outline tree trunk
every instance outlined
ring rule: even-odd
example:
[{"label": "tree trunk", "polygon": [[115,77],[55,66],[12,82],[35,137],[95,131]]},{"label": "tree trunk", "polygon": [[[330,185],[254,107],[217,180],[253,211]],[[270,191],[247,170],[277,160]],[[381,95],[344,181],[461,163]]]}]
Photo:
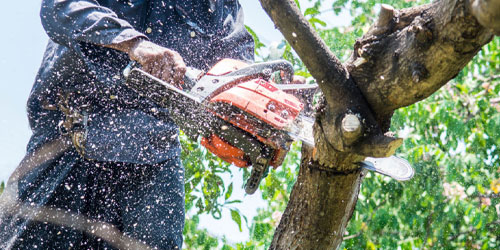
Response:
[{"label": "tree trunk", "polygon": [[[302,161],[299,175],[291,194],[291,198],[283,215],[279,226],[276,230],[271,249],[327,249],[332,246],[337,246],[341,243],[347,223],[353,212],[355,207],[363,174],[358,168],[349,172],[334,172],[330,168],[326,168],[309,158],[305,157]],[[303,155],[311,155],[310,148],[304,147],[302,151]]]},{"label": "tree trunk", "polygon": [[[401,140],[382,134],[390,127],[390,119],[394,110],[414,103],[427,97],[456,76],[481,48],[492,39],[493,34],[500,34],[500,0],[443,0],[430,4],[398,11],[387,5],[383,5],[377,23],[355,44],[352,58],[342,65],[306,21],[292,0],[260,0],[263,7],[302,60],[323,91],[324,97],[317,112],[314,130],[315,148],[304,147],[299,175],[291,194],[289,203],[274,236],[270,249],[336,249],[341,244],[346,225],[353,213],[363,175],[357,164],[367,156],[381,157],[391,155],[402,144]],[[352,131],[344,126],[347,119],[358,119],[359,127]]]}]

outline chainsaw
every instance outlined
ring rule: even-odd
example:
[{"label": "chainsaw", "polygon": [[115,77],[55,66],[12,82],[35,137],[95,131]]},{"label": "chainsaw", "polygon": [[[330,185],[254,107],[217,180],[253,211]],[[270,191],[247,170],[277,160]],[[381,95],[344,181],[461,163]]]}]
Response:
[{"label": "chainsaw", "polygon": [[[251,64],[231,59],[223,59],[206,72],[192,68],[187,69],[182,90],[147,73],[131,63],[124,71],[126,85],[141,96],[148,98],[160,106],[168,109],[170,117],[189,138],[196,141],[201,138],[200,143],[211,152],[223,160],[241,168],[251,167],[251,173],[245,184],[245,193],[253,194],[270,167],[276,168],[281,165],[294,140],[299,140],[306,144],[314,146],[313,132],[312,128],[314,121],[308,114],[312,109],[309,101],[318,89],[317,84],[284,84],[290,82],[294,74],[293,66],[289,62],[282,60]],[[359,164],[362,168],[380,173],[402,181],[411,179],[415,172],[406,160],[393,156],[388,158],[368,158]]]}]

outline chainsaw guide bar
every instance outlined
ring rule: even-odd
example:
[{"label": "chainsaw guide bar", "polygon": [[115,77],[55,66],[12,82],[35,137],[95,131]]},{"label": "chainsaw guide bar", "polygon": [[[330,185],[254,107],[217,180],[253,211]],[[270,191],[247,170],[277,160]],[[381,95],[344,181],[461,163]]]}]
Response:
[{"label": "chainsaw guide bar", "polygon": [[393,156],[385,158],[377,158],[367,157],[364,161],[359,164],[364,169],[376,172],[380,174],[388,176],[399,181],[405,181],[410,180],[414,176],[415,172],[407,160],[401,158],[396,156]]}]

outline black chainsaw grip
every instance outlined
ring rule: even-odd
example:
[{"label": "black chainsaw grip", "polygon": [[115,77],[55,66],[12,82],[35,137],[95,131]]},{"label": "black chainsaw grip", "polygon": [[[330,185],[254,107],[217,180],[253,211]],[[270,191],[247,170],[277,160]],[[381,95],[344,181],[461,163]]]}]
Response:
[{"label": "black chainsaw grip", "polygon": [[277,61],[264,62],[260,63],[256,63],[244,68],[235,71],[226,75],[229,76],[235,76],[242,75],[247,76],[253,78],[261,77],[267,80],[271,77],[272,73],[278,71],[282,71],[285,73],[284,78],[291,80],[294,74],[294,70],[292,64],[285,60],[275,60]]}]

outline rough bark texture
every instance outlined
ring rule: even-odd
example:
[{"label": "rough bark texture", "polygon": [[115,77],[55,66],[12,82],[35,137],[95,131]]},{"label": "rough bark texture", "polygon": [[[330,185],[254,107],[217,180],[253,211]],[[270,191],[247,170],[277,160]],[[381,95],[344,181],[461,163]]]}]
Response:
[{"label": "rough bark texture", "polygon": [[482,27],[470,13],[466,0],[443,0],[431,4],[394,12],[393,17],[386,22],[384,26],[373,26],[354,46],[354,52],[352,58],[346,63],[350,73],[365,96],[376,114],[378,121],[386,126],[393,111],[401,107],[413,104],[429,96],[457,75],[460,71],[492,37],[492,33],[487,29]]},{"label": "rough bark texture", "polygon": [[[281,219],[280,225],[276,230],[271,249],[329,249],[332,247],[340,245],[348,222],[354,210],[358,195],[363,173],[359,170],[354,170],[350,172],[335,172],[307,158],[302,158],[302,162],[299,175],[291,194],[292,199],[288,203],[287,208]],[[307,155],[311,155],[310,148],[303,148],[303,154]]]},{"label": "rough bark texture", "polygon": [[[402,141],[382,134],[390,126],[390,119],[394,110],[414,103],[427,97],[453,78],[492,37],[500,25],[498,6],[500,0],[476,0],[472,3],[465,0],[443,0],[431,4],[398,11],[387,5],[382,6],[379,21],[355,44],[352,58],[344,65],[334,56],[300,13],[293,0],[260,0],[263,7],[297,53],[318,83],[324,94],[324,98],[317,113],[314,131],[316,144],[314,148],[304,148],[299,176],[291,194],[289,203],[275,234],[270,249],[336,249],[340,244],[348,221],[352,215],[363,175],[356,164],[366,156],[390,156]],[[353,115],[359,118],[361,128],[353,127],[357,123]]]},{"label": "rough bark texture", "polygon": [[500,35],[500,0],[472,0],[471,9],[472,14],[474,15],[480,24],[486,28],[491,30],[495,35]]}]

